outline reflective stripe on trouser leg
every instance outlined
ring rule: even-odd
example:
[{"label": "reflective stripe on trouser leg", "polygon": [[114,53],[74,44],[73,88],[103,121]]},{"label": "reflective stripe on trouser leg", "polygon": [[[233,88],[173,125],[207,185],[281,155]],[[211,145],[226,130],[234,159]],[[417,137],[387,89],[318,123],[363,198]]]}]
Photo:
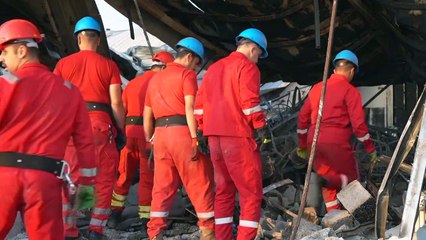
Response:
[{"label": "reflective stripe on trouser leg", "polygon": [[257,228],[252,227],[260,220],[262,196],[262,165],[257,145],[253,138],[225,137],[220,137],[220,144],[222,152],[227,153],[224,156],[224,162],[231,178],[235,185],[239,194],[241,210],[240,220],[242,220],[238,228],[237,240],[254,239],[257,233]]},{"label": "reflective stripe on trouser leg", "polygon": [[71,205],[64,191],[68,191],[67,190],[65,186],[62,190],[62,203],[63,203],[62,207],[62,211],[64,226],[64,232],[66,237],[78,237],[79,233],[79,230],[76,224],[76,215],[77,213],[75,209],[72,209]]},{"label": "reflective stripe on trouser leg", "polygon": [[105,123],[96,121],[92,119],[92,125],[97,151],[98,163],[100,164],[97,166],[98,172],[96,177],[95,190],[95,194],[96,202],[92,214],[92,218],[88,229],[102,234],[107,220],[108,220],[110,212],[112,196],[116,176],[118,161],[118,152],[114,141],[109,142],[108,132],[96,130],[98,126],[100,129],[105,128]]},{"label": "reflective stripe on trouser leg", "polygon": [[[6,174],[0,174],[0,182],[6,182],[0,185],[0,188],[7,200],[3,199],[0,210],[2,221],[1,228],[5,228],[3,223],[11,216],[8,208],[14,210],[18,210],[11,203],[12,200],[25,201],[25,207],[19,206],[25,224],[25,228],[29,239],[36,239],[51,240],[64,239],[64,233],[62,211],[63,207],[62,204],[61,193],[63,182],[52,174],[46,172],[29,169],[15,169],[11,168],[5,169],[0,168],[0,172],[6,171]],[[18,195],[10,189],[16,187],[18,191]],[[21,178],[9,178],[13,176],[25,176]],[[12,216],[15,220],[16,213],[15,211]],[[31,188],[31,191],[26,190]],[[5,230],[1,229],[0,232]]]},{"label": "reflective stripe on trouser leg", "polygon": [[146,143],[144,139],[143,138],[143,142],[140,143],[140,147],[139,148],[141,152],[140,157],[139,174],[138,197],[138,202],[139,206],[149,206],[151,205],[152,197],[153,183],[154,175],[154,171],[151,170],[150,164],[145,154],[146,150]]},{"label": "reflective stripe on trouser leg", "polygon": [[125,148],[120,152],[120,157],[118,169],[118,173],[119,175],[115,184],[112,199],[111,205],[112,209],[123,209],[126,198],[129,192],[130,187],[134,177],[136,168],[139,164],[139,152],[138,143],[139,139],[135,138],[128,137]]},{"label": "reflective stripe on trouser leg", "polygon": [[150,214],[151,206],[139,206],[139,218],[144,218],[148,219],[150,218]]},{"label": "reflective stripe on trouser leg", "polygon": [[151,239],[166,229],[167,229],[167,221],[168,211],[171,209],[176,193],[181,181],[172,159],[170,158],[169,149],[166,143],[167,138],[181,139],[175,134],[164,133],[164,130],[180,128],[179,126],[171,128],[166,128],[160,127],[155,129],[154,147],[154,178],[151,207],[150,220],[147,225],[149,238]]},{"label": "reflective stripe on trouser leg", "polygon": [[340,209],[340,205],[337,199],[337,190],[333,188],[327,187],[323,187],[322,189],[322,193],[323,197],[326,207],[327,212],[328,212],[335,209]]},{"label": "reflective stripe on trouser leg", "polygon": [[215,229],[216,239],[221,240],[233,239],[233,232],[232,227],[234,210],[235,206],[235,201],[236,189],[234,184],[230,176],[223,157],[222,152],[220,141],[220,137],[210,136],[209,139],[209,144],[211,159],[213,163],[214,167],[214,177],[216,185],[216,193],[214,201],[215,223]]},{"label": "reflective stripe on trouser leg", "polygon": [[[213,176],[212,165],[210,160],[207,156],[200,154],[198,157],[197,161],[188,161],[185,159],[175,161],[176,167],[181,176],[184,187],[197,214],[199,227],[206,229],[214,230],[214,211],[213,207],[214,203]],[[190,151],[186,152],[189,158],[192,154],[192,151],[190,147],[191,141],[189,136],[186,148]]]}]

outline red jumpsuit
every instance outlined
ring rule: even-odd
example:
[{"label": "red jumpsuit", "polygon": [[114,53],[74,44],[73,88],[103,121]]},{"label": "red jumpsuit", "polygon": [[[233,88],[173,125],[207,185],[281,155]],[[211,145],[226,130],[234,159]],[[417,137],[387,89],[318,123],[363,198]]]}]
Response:
[{"label": "red jumpsuit", "polygon": [[[213,196],[212,168],[210,160],[206,157],[200,155],[196,161],[192,161],[191,157],[193,153],[192,146],[192,140],[188,126],[182,125],[177,126],[169,125],[171,126],[156,127],[154,135],[154,157],[155,161],[154,176],[154,183],[152,197],[151,221],[148,224],[148,233],[151,239],[167,228],[167,217],[171,208],[179,186],[182,182],[185,189],[197,213],[199,220],[198,225],[202,228],[213,230],[214,228]],[[185,116],[185,104],[184,97],[190,95],[195,96],[197,89],[197,84],[196,75],[194,71],[186,69],[182,65],[175,63],[170,63],[165,70],[158,73],[151,79],[146,98],[145,106],[151,107],[156,120],[162,117],[181,115]]]},{"label": "red jumpsuit", "polygon": [[260,107],[259,103],[260,73],[257,66],[241,53],[233,52],[228,56],[211,65],[203,79],[201,86],[197,94],[194,113],[197,119],[199,127],[208,138],[212,161],[214,166],[214,174],[216,186],[216,193],[214,206],[215,216],[216,238],[222,240],[233,239],[232,228],[236,191],[239,192],[241,211],[237,239],[242,240],[253,239],[256,235],[261,212],[262,190],[262,167],[259,150],[253,136],[253,130],[263,127],[265,123],[265,116]]},{"label": "red jumpsuit", "polygon": [[[327,211],[340,208],[336,195],[338,191],[352,181],[358,179],[358,170],[352,147],[350,143],[350,138],[353,132],[359,141],[363,142],[368,153],[375,151],[375,148],[369,134],[364,115],[361,96],[359,92],[343,75],[333,74],[328,80],[324,105],[323,114],[315,157],[314,168],[318,175],[326,179],[328,183],[322,190]],[[311,90],[299,114],[297,131],[299,139],[299,148],[308,148],[311,146],[318,113],[320,94],[321,96],[322,83],[317,83]]]},{"label": "red jumpsuit", "polygon": [[[85,167],[91,169],[95,167],[94,156],[95,152],[87,109],[79,92],[72,84],[51,73],[48,68],[38,63],[29,63],[24,65],[12,75],[0,76],[0,152],[15,152],[48,157],[60,160],[64,158],[65,149],[70,138],[73,137],[79,159],[78,164],[83,172]],[[51,173],[38,170],[8,167],[0,167],[0,187],[2,191],[0,209],[0,239],[4,239],[14,223],[17,211],[21,212],[30,239],[64,239],[64,231],[62,219],[62,205],[61,194],[63,182]],[[94,177],[86,179],[88,183],[94,181]]]},{"label": "red jumpsuit", "polygon": [[136,169],[138,164],[140,165],[140,179],[138,191],[139,207],[139,218],[149,218],[149,214],[151,206],[153,181],[153,170],[150,169],[153,165],[149,165],[147,153],[148,147],[145,140],[143,126],[140,122],[128,124],[130,118],[141,120],[143,116],[143,110],[146,92],[150,80],[155,73],[154,71],[147,71],[142,75],[138,76],[129,83],[124,90],[123,95],[123,102],[127,112],[126,129],[126,135],[127,141],[126,146],[121,152],[119,168],[119,177],[115,185],[111,205],[111,209],[118,209],[122,210]]},{"label": "red jumpsuit", "polygon": [[[111,116],[107,113],[103,111],[92,111],[89,112],[96,151],[97,172],[95,189],[96,201],[95,206],[92,211],[92,216],[89,227],[89,230],[101,233],[105,227],[111,211],[111,199],[116,176],[119,158],[114,139],[116,135],[116,130],[113,126]],[[85,50],[71,55],[62,59],[58,62],[54,72],[63,78],[67,79],[80,89],[83,99],[87,102],[95,102],[110,105],[109,87],[113,84],[122,84],[117,65],[112,61],[93,51]],[[70,237],[74,237],[78,235],[78,229],[74,226],[74,221],[65,222],[66,236]],[[68,146],[65,159],[75,162],[77,157],[73,146]],[[79,173],[73,172],[74,177],[79,176]],[[64,199],[64,209],[66,206],[66,200]]]}]

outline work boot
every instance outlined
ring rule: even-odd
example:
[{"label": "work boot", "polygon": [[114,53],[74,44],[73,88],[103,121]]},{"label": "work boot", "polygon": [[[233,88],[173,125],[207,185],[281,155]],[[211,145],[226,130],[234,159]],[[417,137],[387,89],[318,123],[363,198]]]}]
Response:
[{"label": "work boot", "polygon": [[107,225],[110,228],[115,229],[117,226],[121,221],[122,210],[120,209],[113,209],[111,213],[108,220]]},{"label": "work boot", "polygon": [[150,239],[153,240],[164,240],[163,235],[164,234],[160,233],[158,234],[152,238]]},{"label": "work boot", "polygon": [[102,234],[94,231],[90,231],[89,234],[88,239],[91,240],[107,240],[106,236],[105,236]]},{"label": "work boot", "polygon": [[205,227],[200,227],[200,240],[213,240],[217,239],[215,237],[215,231],[213,229],[203,228]]}]

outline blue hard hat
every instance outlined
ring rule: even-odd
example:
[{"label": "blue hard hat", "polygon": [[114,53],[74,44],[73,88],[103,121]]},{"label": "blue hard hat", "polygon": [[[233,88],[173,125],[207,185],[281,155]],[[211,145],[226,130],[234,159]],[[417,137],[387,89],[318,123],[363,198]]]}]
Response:
[{"label": "blue hard hat", "polygon": [[248,28],[240,33],[235,39],[237,44],[239,42],[241,38],[245,38],[250,40],[255,43],[261,48],[263,53],[262,54],[260,57],[261,58],[265,58],[268,56],[267,47],[267,40],[264,34],[259,30],[255,28]]},{"label": "blue hard hat", "polygon": [[176,44],[175,48],[177,49],[181,47],[183,47],[191,51],[197,55],[199,58],[200,56],[201,64],[202,64],[204,57],[204,47],[202,43],[198,40],[195,38],[191,37],[187,37],[183,39],[182,39]]},{"label": "blue hard hat", "polygon": [[342,50],[342,51],[338,53],[335,57],[333,61],[333,65],[336,66],[338,60],[346,60],[352,63],[356,66],[356,71],[360,70],[359,69],[358,59],[357,57],[352,51],[348,50]]},{"label": "blue hard hat", "polygon": [[74,36],[75,35],[79,32],[85,30],[92,30],[96,31],[100,33],[101,32],[101,28],[99,22],[94,18],[90,16],[86,16],[86,17],[81,18],[76,24],[74,32]]}]

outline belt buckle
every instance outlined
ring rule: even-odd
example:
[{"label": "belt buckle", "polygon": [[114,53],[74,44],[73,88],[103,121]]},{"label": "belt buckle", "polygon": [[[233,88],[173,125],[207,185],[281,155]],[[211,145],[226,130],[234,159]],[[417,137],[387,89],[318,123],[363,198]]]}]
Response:
[{"label": "belt buckle", "polygon": [[[60,173],[60,174],[56,177],[62,180],[64,179],[65,174],[69,174],[70,170],[70,165],[64,160],[59,161],[63,164],[62,165]],[[67,167],[67,172],[65,168]]]}]

